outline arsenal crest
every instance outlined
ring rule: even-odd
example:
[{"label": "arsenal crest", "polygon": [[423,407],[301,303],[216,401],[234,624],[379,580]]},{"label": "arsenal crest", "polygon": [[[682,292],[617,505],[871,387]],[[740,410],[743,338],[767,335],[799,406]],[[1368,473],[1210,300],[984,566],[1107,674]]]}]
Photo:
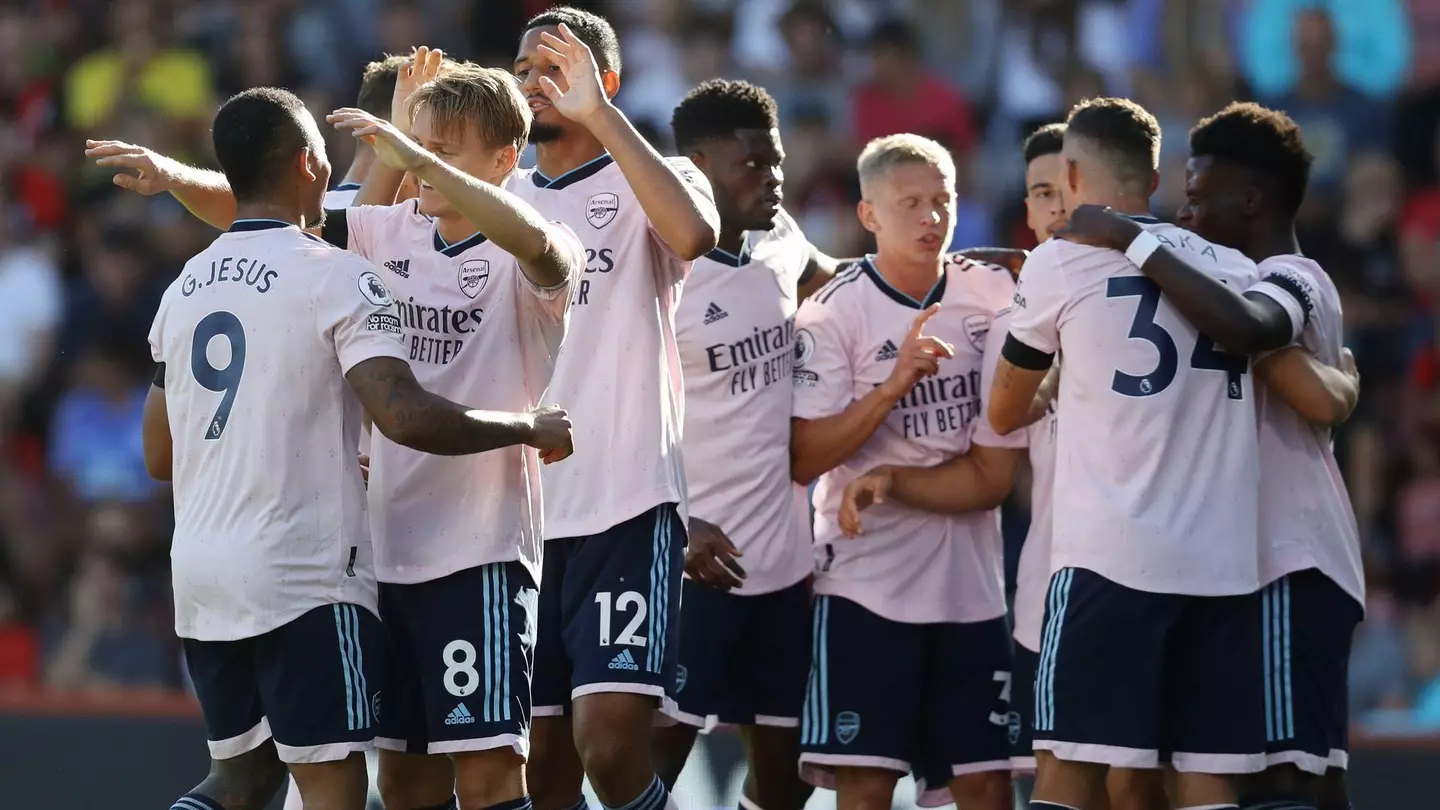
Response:
[{"label": "arsenal crest", "polygon": [[984,341],[991,327],[991,318],[980,314],[972,314],[965,317],[963,321],[963,326],[967,338],[976,351],[984,352]]},{"label": "arsenal crest", "polygon": [[611,223],[615,218],[618,212],[618,195],[610,192],[603,192],[590,196],[586,204],[586,217],[588,222],[597,229],[602,229]]},{"label": "arsenal crest", "polygon": [[476,298],[486,286],[490,272],[488,260],[482,259],[472,259],[464,261],[458,270],[458,284],[460,291],[472,299]]}]

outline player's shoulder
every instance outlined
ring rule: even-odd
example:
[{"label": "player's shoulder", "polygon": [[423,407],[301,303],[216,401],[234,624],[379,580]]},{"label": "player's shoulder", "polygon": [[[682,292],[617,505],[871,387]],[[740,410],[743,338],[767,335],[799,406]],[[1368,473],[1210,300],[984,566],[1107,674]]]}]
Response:
[{"label": "player's shoulder", "polygon": [[1338,297],[1338,291],[1329,275],[1318,262],[1306,256],[1295,254],[1283,254],[1264,259],[1257,265],[1262,280],[1270,280],[1275,277],[1288,279],[1304,288],[1307,292],[1330,296]]},{"label": "player's shoulder", "polygon": [[825,311],[848,308],[857,306],[864,294],[875,286],[866,279],[869,272],[869,259],[862,259],[840,263],[833,278],[802,303],[802,307]]},{"label": "player's shoulder", "polygon": [[710,185],[709,181],[693,162],[690,158],[682,156],[668,156],[663,159],[682,179],[689,183],[709,189]]},{"label": "player's shoulder", "polygon": [[1145,224],[1145,230],[1156,236],[1161,243],[1172,250],[1184,252],[1199,258],[1202,266],[1208,264],[1225,271],[1243,273],[1248,272],[1253,273],[1257,272],[1255,262],[1239,250],[1209,241],[1193,231],[1181,227],[1176,224],[1157,221]]},{"label": "player's shoulder", "polygon": [[1007,305],[1015,290],[1015,277],[1007,268],[970,258],[959,252],[948,254],[945,265],[947,290],[947,296],[953,295],[955,290],[963,290],[968,297],[995,298],[992,310]]}]

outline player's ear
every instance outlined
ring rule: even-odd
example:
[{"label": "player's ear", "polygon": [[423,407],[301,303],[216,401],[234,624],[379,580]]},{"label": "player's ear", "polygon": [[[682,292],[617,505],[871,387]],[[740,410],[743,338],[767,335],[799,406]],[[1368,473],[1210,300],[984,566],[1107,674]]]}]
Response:
[{"label": "player's ear", "polygon": [[319,169],[317,157],[307,146],[302,148],[297,158],[300,172],[305,180],[313,182],[318,178],[319,173]]},{"label": "player's ear", "polygon": [[514,144],[508,144],[496,152],[496,175],[503,180],[516,168],[520,155],[520,148]]},{"label": "player's ear", "polygon": [[703,172],[706,167],[708,162],[706,156],[702,151],[690,151],[684,155],[699,169]]},{"label": "player's ear", "polygon": [[601,84],[607,98],[612,99],[618,94],[621,82],[619,74],[613,70],[606,69],[601,71],[600,76]]},{"label": "player's ear", "polygon": [[1080,170],[1078,164],[1075,160],[1066,158],[1065,162],[1066,166],[1066,190],[1072,195],[1078,194],[1078,186],[1080,179]]},{"label": "player's ear", "polygon": [[857,205],[857,215],[862,225],[867,231],[874,232],[878,232],[878,220],[875,214],[874,206],[870,201],[862,199]]},{"label": "player's ear", "polygon": [[1160,175],[1158,171],[1153,171],[1151,174],[1149,191],[1149,195],[1146,197],[1153,196],[1156,192],[1160,183]]}]

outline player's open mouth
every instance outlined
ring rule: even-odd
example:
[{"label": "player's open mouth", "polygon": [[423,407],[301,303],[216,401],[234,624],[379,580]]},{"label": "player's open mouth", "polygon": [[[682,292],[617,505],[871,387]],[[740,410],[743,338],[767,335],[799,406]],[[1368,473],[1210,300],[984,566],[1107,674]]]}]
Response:
[{"label": "player's open mouth", "polygon": [[537,113],[551,106],[550,101],[543,97],[532,97],[528,99],[528,104],[532,114]]},{"label": "player's open mouth", "polygon": [[931,248],[935,247],[941,243],[941,236],[934,234],[926,234],[918,240],[921,244],[927,248]]}]

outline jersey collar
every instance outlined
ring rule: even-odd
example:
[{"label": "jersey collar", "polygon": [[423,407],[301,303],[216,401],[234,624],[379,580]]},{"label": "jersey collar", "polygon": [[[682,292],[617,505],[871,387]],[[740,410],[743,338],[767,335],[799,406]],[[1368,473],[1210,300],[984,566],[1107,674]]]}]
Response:
[{"label": "jersey collar", "polygon": [[861,263],[862,270],[870,277],[880,291],[901,305],[918,310],[922,310],[942,300],[946,288],[948,276],[948,268],[940,277],[922,301],[918,301],[890,285],[874,265],[874,254],[867,254]]},{"label": "jersey collar", "polygon": [[610,165],[615,160],[608,152],[590,161],[564,173],[553,179],[546,176],[537,169],[531,175],[533,183],[540,188],[558,190],[591,177]]},{"label": "jersey collar", "polygon": [[357,191],[362,187],[362,183],[350,182],[338,184],[332,191]]},{"label": "jersey collar", "polygon": [[237,233],[296,227],[293,223],[289,223],[279,220],[265,218],[263,219],[245,219],[235,220],[227,231],[229,233]]},{"label": "jersey collar", "polygon": [[739,254],[734,254],[716,247],[706,254],[706,258],[719,264],[734,267],[741,267],[750,262],[751,254],[748,237],[742,243]]},{"label": "jersey collar", "polygon": [[454,258],[475,247],[487,241],[483,233],[477,232],[464,239],[452,244],[445,241],[438,232],[438,226],[432,230],[434,249],[447,257]]},{"label": "jersey collar", "polygon": [[1143,215],[1138,215],[1120,214],[1123,216],[1140,224],[1153,225],[1164,224],[1161,220],[1153,216]]}]

